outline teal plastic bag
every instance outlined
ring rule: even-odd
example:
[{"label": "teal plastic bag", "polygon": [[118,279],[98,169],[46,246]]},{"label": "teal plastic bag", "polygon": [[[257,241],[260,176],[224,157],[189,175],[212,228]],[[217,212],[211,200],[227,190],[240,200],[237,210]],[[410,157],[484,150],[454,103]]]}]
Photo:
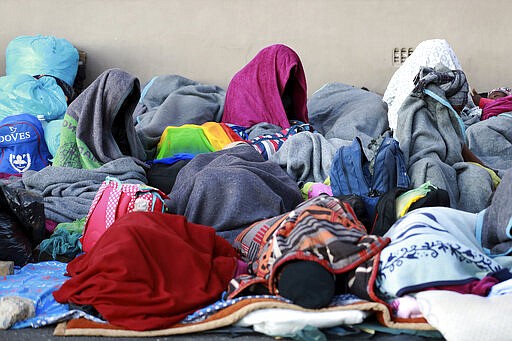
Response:
[{"label": "teal plastic bag", "polygon": [[60,143],[60,138],[62,125],[64,120],[62,119],[50,121],[44,126],[44,133],[46,142],[50,153],[53,157],[55,156]]},{"label": "teal plastic bag", "polygon": [[43,75],[49,75],[59,78],[72,87],[78,70],[79,55],[78,51],[68,40],[51,36],[36,35],[34,36],[20,36],[14,39],[7,45],[6,52],[6,75],[27,74],[32,76]]},{"label": "teal plastic bag", "polygon": [[13,75],[0,77],[0,120],[7,116],[25,113],[37,116],[42,114],[47,121],[63,118],[67,108],[66,96],[53,77],[42,77],[38,79],[26,74]]}]

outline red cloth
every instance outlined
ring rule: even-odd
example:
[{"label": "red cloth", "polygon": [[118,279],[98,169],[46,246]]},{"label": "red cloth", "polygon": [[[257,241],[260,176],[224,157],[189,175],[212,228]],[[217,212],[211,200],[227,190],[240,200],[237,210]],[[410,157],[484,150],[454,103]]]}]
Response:
[{"label": "red cloth", "polygon": [[487,276],[480,280],[474,280],[464,284],[456,285],[441,285],[425,289],[423,290],[444,290],[457,292],[463,294],[470,294],[482,296],[487,296],[491,289],[495,285],[501,281],[491,276]]},{"label": "red cloth", "polygon": [[479,103],[479,105],[482,109],[481,120],[485,120],[491,117],[493,117],[503,113],[512,111],[512,95],[508,96],[494,99],[494,100],[482,98]]},{"label": "red cloth", "polygon": [[228,241],[216,235],[213,228],[187,222],[183,216],[162,213],[132,212],[121,217],[104,233],[90,252],[79,256],[68,264],[67,271],[72,278],[65,282],[60,289],[53,293],[56,300],[62,303],[70,302],[82,305],[92,305],[111,324],[134,330],[150,330],[167,328],[179,322],[189,314],[219,299],[221,294],[227,287],[229,281],[233,278],[236,266],[236,252]]},{"label": "red cloth", "polygon": [[492,103],[495,100],[491,99],[482,97],[479,101],[478,106],[482,109],[488,104]]},{"label": "red cloth", "polygon": [[[305,74],[299,57],[293,50],[283,44],[276,44],[263,49],[243,68],[234,75],[229,84],[226,93],[222,122],[234,124],[248,128],[258,123],[265,122],[277,125],[285,129],[290,127],[289,120],[298,120],[307,124],[308,119],[306,102],[307,98],[307,90]],[[291,112],[288,117],[284,107],[282,97],[286,92],[290,96]]]}]

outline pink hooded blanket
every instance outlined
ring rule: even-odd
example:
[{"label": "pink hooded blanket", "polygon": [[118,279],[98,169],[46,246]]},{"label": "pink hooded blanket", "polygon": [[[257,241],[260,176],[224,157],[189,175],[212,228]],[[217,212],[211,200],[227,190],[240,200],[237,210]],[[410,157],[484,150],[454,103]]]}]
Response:
[{"label": "pink hooded blanket", "polygon": [[265,48],[258,53],[246,66],[236,73],[230,82],[227,91],[222,122],[235,124],[246,127],[250,127],[258,123],[265,122],[277,125],[283,128],[290,128],[289,120],[297,120],[307,123],[308,119],[306,101],[307,103],[307,90],[305,74],[299,57],[293,50],[284,45],[276,44]]}]

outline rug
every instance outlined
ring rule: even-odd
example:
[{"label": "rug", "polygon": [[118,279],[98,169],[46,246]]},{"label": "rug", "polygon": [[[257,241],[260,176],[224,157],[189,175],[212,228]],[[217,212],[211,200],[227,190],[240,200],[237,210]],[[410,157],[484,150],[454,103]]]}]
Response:
[{"label": "rug", "polygon": [[435,330],[424,318],[408,319],[392,319],[388,308],[383,304],[376,302],[366,301],[362,300],[352,304],[335,306],[315,310],[302,308],[302,307],[275,299],[269,298],[251,298],[249,299],[241,300],[209,316],[205,319],[199,322],[191,323],[179,323],[172,327],[165,329],[145,331],[138,331],[128,330],[106,323],[101,323],[95,322],[82,318],[74,319],[64,322],[58,324],[54,331],[54,335],[59,336],[95,336],[118,337],[147,337],[164,336],[185,334],[202,332],[215,329],[229,326],[238,321],[251,312],[260,309],[278,308],[305,311],[316,311],[320,312],[341,310],[361,310],[374,312],[381,323],[386,327],[398,329],[429,330]]}]

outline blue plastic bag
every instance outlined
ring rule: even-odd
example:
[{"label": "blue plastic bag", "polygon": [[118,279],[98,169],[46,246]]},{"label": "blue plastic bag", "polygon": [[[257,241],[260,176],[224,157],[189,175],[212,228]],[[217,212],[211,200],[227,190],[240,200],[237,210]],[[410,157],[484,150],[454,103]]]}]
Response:
[{"label": "blue plastic bag", "polygon": [[78,51],[70,42],[65,39],[52,36],[34,35],[36,36],[20,36],[12,40],[8,45],[6,49],[6,75],[27,74],[32,76],[41,75],[50,75],[59,78],[72,87],[78,70],[79,55]]},{"label": "blue plastic bag", "polygon": [[48,122],[44,128],[44,132],[45,138],[50,154],[54,157],[60,144],[60,138],[62,126],[64,119],[58,119],[60,120],[55,120]]},{"label": "blue plastic bag", "polygon": [[67,108],[67,104],[66,97],[62,89],[57,84],[55,79],[47,76],[36,79],[30,75],[23,74],[13,75],[0,77],[0,120],[8,116],[23,113],[31,114],[35,116],[42,114],[47,121],[63,118]]}]

